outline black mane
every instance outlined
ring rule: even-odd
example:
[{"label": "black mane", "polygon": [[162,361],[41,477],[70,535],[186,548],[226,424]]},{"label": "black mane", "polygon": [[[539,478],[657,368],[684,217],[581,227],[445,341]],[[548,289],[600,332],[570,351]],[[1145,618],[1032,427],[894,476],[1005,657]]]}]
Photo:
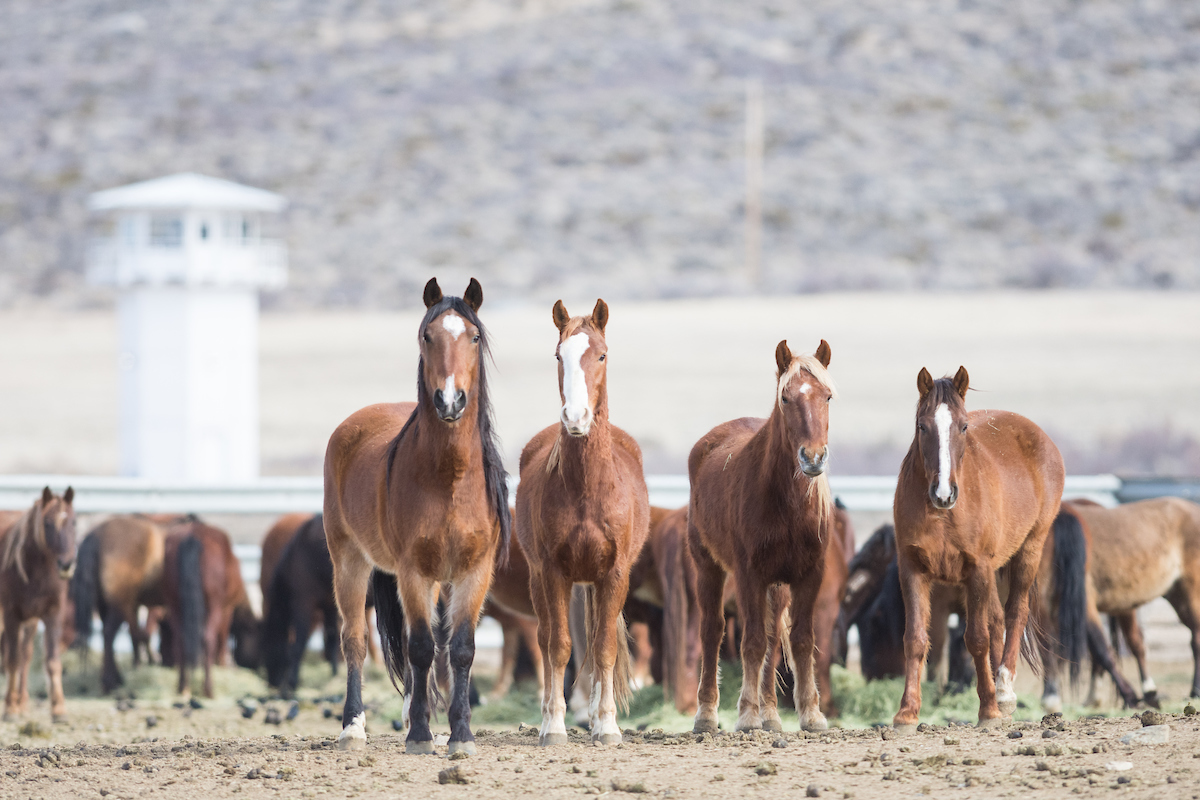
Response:
[{"label": "black mane", "polygon": [[[507,562],[511,536],[511,516],[508,503],[507,474],[503,466],[497,438],[493,428],[493,415],[485,369],[486,363],[491,357],[487,331],[474,310],[460,297],[447,296],[428,309],[419,328],[418,339],[422,339],[429,324],[447,310],[453,310],[479,330],[478,397],[477,427],[481,443],[486,489],[490,505],[500,524],[501,541],[497,564],[502,565]],[[419,414],[414,412],[389,445],[386,455],[386,476],[389,484],[398,447],[411,428],[417,426]],[[418,408],[429,404],[431,400],[423,381],[424,361],[422,356],[418,363],[417,397]]]}]

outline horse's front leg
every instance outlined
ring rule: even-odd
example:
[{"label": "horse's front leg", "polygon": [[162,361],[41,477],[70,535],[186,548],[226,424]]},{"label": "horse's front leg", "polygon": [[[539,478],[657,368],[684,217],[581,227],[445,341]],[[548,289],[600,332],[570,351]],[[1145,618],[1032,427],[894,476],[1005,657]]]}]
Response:
[{"label": "horse's front leg", "polygon": [[405,685],[407,695],[409,730],[406,740],[406,753],[424,755],[435,753],[430,725],[432,711],[430,682],[436,653],[436,644],[432,626],[436,612],[439,586],[417,575],[410,576],[398,575],[399,593],[404,612],[407,636],[407,675],[411,675],[411,686]]},{"label": "horse's front leg", "polygon": [[0,647],[2,651],[4,667],[7,678],[7,685],[3,721],[11,721],[19,712],[18,703],[19,693],[18,666],[20,637],[21,627],[14,614],[5,614],[4,627],[0,635]]},{"label": "horse's front leg", "polygon": [[820,700],[815,678],[815,655],[814,610],[821,587],[824,559],[817,561],[818,568],[791,586],[792,599],[790,644],[795,675],[794,702],[802,730],[809,731],[827,730],[829,724],[820,709]]},{"label": "horse's front leg", "polygon": [[51,704],[52,721],[56,723],[66,722],[66,708],[62,680],[61,643],[61,635],[63,624],[63,610],[61,605],[55,611],[43,617],[44,635],[45,667],[49,683],[49,697]]},{"label": "horse's front leg", "polygon": [[[553,568],[541,572],[542,607],[538,608],[539,622],[539,639],[544,639],[542,645],[545,655],[544,662],[547,666],[540,743],[542,747],[566,744],[568,740],[565,723],[566,705],[564,687],[566,667],[572,656],[572,645],[569,621],[571,598],[573,587],[570,581],[557,573]],[[542,633],[543,626],[547,630],[544,638]]]},{"label": "horse's front leg", "polygon": [[29,701],[28,680],[29,673],[33,659],[38,624],[39,620],[36,617],[25,622],[21,627],[21,639],[18,668],[18,712],[23,715],[28,712]]},{"label": "horse's front leg", "polygon": [[905,634],[904,638],[905,684],[900,707],[893,720],[894,728],[906,731],[915,731],[921,707],[921,687],[922,669],[929,648],[928,629],[930,594],[930,581],[926,576],[913,569],[902,556],[899,561],[899,574],[905,606]]},{"label": "horse's front leg", "polygon": [[742,688],[738,704],[739,713],[736,727],[738,731],[762,729],[761,693],[763,672],[767,651],[767,587],[748,571],[741,571],[737,576],[737,602],[742,625],[741,655],[743,670]]},{"label": "horse's front leg", "polygon": [[[1157,687],[1148,670],[1145,645],[1141,627],[1138,622],[1135,609],[1113,615],[1123,634],[1131,652],[1134,656],[1138,666],[1143,697],[1146,704],[1158,708],[1160,704],[1157,694]],[[1189,620],[1194,615],[1188,614]]]},{"label": "horse's front leg", "polygon": [[471,672],[475,651],[475,628],[491,582],[494,558],[483,559],[474,571],[454,585],[449,611],[451,631],[449,644],[450,694],[448,714],[451,731],[448,747],[449,754],[461,751],[473,755],[476,751],[471,725],[470,688]]},{"label": "horse's front leg", "polygon": [[697,570],[698,602],[700,622],[699,636],[701,644],[697,698],[697,708],[694,725],[694,733],[716,733],[718,729],[719,675],[718,659],[725,628],[723,596],[726,576],[722,568],[708,553],[699,542],[698,533],[691,529],[691,549]]},{"label": "horse's front leg", "polygon": [[967,622],[965,641],[968,650],[974,658],[976,669],[977,691],[979,699],[978,721],[981,727],[993,726],[1002,714],[997,702],[996,682],[991,657],[991,644],[993,621],[992,607],[999,602],[993,571],[988,563],[976,567],[967,582],[966,610]]},{"label": "horse's front leg", "polygon": [[[616,719],[618,685],[622,696],[628,696],[630,682],[628,642],[622,611],[628,591],[628,576],[609,580],[596,584],[592,626],[593,670],[591,703],[595,709],[591,730],[592,741],[606,745],[621,743],[622,735]],[[618,661],[623,665],[617,670]]]}]

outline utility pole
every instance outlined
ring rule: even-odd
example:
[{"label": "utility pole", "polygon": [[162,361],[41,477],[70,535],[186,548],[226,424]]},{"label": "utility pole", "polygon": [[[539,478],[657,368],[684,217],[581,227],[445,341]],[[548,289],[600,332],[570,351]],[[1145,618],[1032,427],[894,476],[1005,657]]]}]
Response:
[{"label": "utility pole", "polygon": [[764,142],[764,110],[763,87],[761,79],[753,78],[746,81],[745,142],[745,269],[748,285],[758,287],[761,277],[762,235],[762,197]]}]

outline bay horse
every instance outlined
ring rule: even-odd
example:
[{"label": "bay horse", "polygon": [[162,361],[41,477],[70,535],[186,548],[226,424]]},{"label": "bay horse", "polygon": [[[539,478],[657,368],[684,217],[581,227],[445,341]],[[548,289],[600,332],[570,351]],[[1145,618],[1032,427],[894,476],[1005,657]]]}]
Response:
[{"label": "bay horse", "polygon": [[313,518],[312,514],[298,512],[284,514],[273,523],[261,542],[260,572],[259,585],[263,596],[261,609],[263,620],[268,619],[270,607],[269,589],[277,565],[285,549],[303,525]]},{"label": "bay horse", "polygon": [[139,622],[138,609],[162,607],[165,602],[162,584],[165,534],[161,526],[148,518],[136,515],[113,516],[94,529],[79,544],[76,569],[70,585],[70,596],[74,604],[74,625],[77,632],[76,645],[86,651],[91,633],[93,614],[98,613],[101,619],[103,638],[102,690],[106,695],[124,683],[115,659],[114,640],[121,626],[127,624],[133,645],[133,666],[139,666],[143,652],[150,661],[149,633]]},{"label": "bay horse", "polygon": [[1148,704],[1158,703],[1156,687],[1146,668],[1145,651],[1135,614],[1137,608],[1158,597],[1165,597],[1190,632],[1195,668],[1190,696],[1200,696],[1200,505],[1181,498],[1161,497],[1124,504],[1111,509],[1076,500],[1063,504],[1082,524],[1090,539],[1088,567],[1089,591],[1093,593],[1097,610],[1114,618],[1122,629],[1138,662],[1143,694]]},{"label": "bay horse", "polygon": [[560,299],[551,314],[558,331],[557,355],[561,408],[559,421],[536,434],[522,451],[516,502],[516,531],[531,568],[531,592],[539,623],[538,633],[546,679],[543,694],[540,745],[566,744],[564,685],[566,668],[572,652],[569,624],[569,606],[574,584],[584,584],[587,649],[578,680],[590,681],[589,717],[592,742],[617,744],[623,739],[615,718],[618,704],[627,708],[630,695],[629,644],[622,610],[628,593],[630,572],[649,533],[650,508],[640,449],[632,437],[609,421],[605,330],[609,316],[608,305],[600,299],[589,316],[570,316]]},{"label": "bay horse", "polygon": [[204,672],[203,693],[208,699],[213,696],[211,669],[214,663],[220,663],[231,634],[235,640],[234,660],[240,666],[254,667],[258,661],[257,644],[258,623],[249,602],[239,565],[227,533],[190,515],[168,528],[164,543],[163,590],[171,631],[172,659],[178,670],[177,692],[186,697],[191,693],[191,671],[197,660],[202,658]]},{"label": "bay horse", "polygon": [[45,631],[43,641],[45,665],[48,677],[52,719],[57,723],[66,720],[66,707],[62,684],[61,635],[66,610],[68,585],[76,560],[76,529],[73,488],[68,487],[62,496],[56,495],[46,486],[31,507],[8,525],[0,541],[0,608],[3,614],[3,632],[0,636],[0,647],[7,676],[7,688],[3,720],[8,721],[28,711],[28,673],[33,653],[38,620],[43,623]]},{"label": "bay horse", "polygon": [[[689,454],[690,499],[688,519],[690,551],[697,567],[702,646],[695,733],[716,732],[718,725],[717,659],[725,626],[723,595],[726,573],[733,573],[742,632],[741,651],[744,677],[738,707],[737,729],[783,729],[774,705],[775,673],[766,656],[774,651],[776,639],[788,635],[782,651],[795,676],[794,699],[802,730],[826,730],[814,674],[815,662],[814,612],[824,575],[826,549],[832,537],[833,504],[825,471],[829,459],[828,438],[829,404],[836,393],[827,369],[832,352],[823,339],[813,355],[794,355],[784,339],[777,346],[775,400],[769,419],[743,418],[720,424],[698,441]],[[790,606],[790,633],[778,628],[784,604]]]},{"label": "bay horse", "polygon": [[[365,718],[361,694],[367,584],[372,581],[384,660],[393,682],[402,674],[409,727],[406,753],[433,754],[433,737],[429,728],[431,685],[429,674],[438,646],[448,646],[451,679],[449,752],[476,752],[470,725],[469,679],[475,651],[474,630],[492,578],[494,562],[506,560],[511,527],[506,476],[494,434],[485,365],[488,354],[487,334],[477,314],[484,298],[480,284],[472,278],[462,298],[443,296],[435,278],[426,283],[423,296],[426,312],[418,330],[419,360],[416,403],[377,404],[356,412],[334,430],[326,452],[324,522],[333,568],[335,595],[342,618],[342,650],[347,669],[347,692],[338,747],[345,750],[366,747]],[[448,643],[434,641],[436,605],[442,583],[453,587],[448,609],[450,634]]]},{"label": "bay horse", "polygon": [[[953,378],[934,379],[924,367],[916,378],[919,393],[913,441],[900,469],[893,507],[899,575],[905,606],[905,690],[893,726],[904,731],[915,729],[921,705],[921,673],[929,647],[930,593],[935,583],[963,586],[966,594],[966,645],[975,662],[980,726],[993,726],[1017,708],[1013,680],[1029,614],[1031,590],[1040,565],[1042,549],[1059,508],[1064,480],[1063,460],[1056,446],[1034,422],[1010,412],[990,410],[966,411],[965,398],[970,384],[967,370],[961,366]],[[1010,592],[1002,610],[996,582],[996,571],[1005,566]],[[1033,662],[1027,645],[1026,659]]]}]

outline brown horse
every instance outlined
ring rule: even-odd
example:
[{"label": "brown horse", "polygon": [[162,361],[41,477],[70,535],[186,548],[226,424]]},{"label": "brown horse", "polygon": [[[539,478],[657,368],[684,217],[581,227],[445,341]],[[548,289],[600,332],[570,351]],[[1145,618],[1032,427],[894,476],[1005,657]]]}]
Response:
[{"label": "brown horse", "polygon": [[[960,367],[954,378],[934,380],[924,367],[916,379],[919,392],[914,439],[901,467],[893,506],[900,579],[905,605],[905,690],[893,724],[900,729],[916,728],[921,704],[921,672],[928,651],[929,599],[934,582],[966,587],[966,645],[976,664],[980,725],[991,725],[1016,709],[1016,696],[1013,687],[1017,660],[1029,614],[1030,594],[1041,561],[1042,549],[1060,505],[1065,471],[1060,453],[1048,436],[1028,419],[1009,412],[986,410],[967,412],[964,400],[970,383],[967,369]],[[1006,565],[1010,591],[1002,612],[996,582],[996,571]]]},{"label": "brown horse", "polygon": [[449,752],[476,751],[470,725],[469,678],[474,656],[474,632],[497,558],[506,559],[511,525],[505,473],[493,434],[484,363],[488,353],[486,333],[477,315],[484,294],[473,278],[462,298],[445,297],[434,279],[424,289],[426,312],[417,334],[420,351],[416,403],[372,405],[353,414],[332,434],[325,457],[325,529],[334,569],[335,596],[343,619],[342,646],[347,668],[347,690],[339,748],[356,749],[366,746],[365,721],[361,693],[367,582],[372,579],[385,662],[394,681],[402,672],[410,726],[405,752],[433,753],[429,674],[436,652],[433,625],[440,584],[451,584],[449,654],[452,684],[448,715],[451,727]]},{"label": "brown horse", "polygon": [[832,536],[833,505],[824,471],[828,461],[828,406],[835,393],[827,368],[832,354],[824,339],[813,356],[793,354],[784,340],[776,348],[777,377],[774,406],[769,419],[743,418],[719,425],[698,441],[688,457],[691,492],[688,521],[690,550],[696,563],[701,616],[701,664],[695,732],[716,732],[718,724],[717,660],[725,625],[722,603],[726,573],[733,572],[742,636],[743,679],[737,729],[783,729],[774,705],[775,685],[774,670],[767,667],[767,656],[784,633],[776,625],[790,590],[791,631],[783,651],[795,675],[794,701],[803,730],[826,729],[814,675],[815,656],[814,613],[824,574],[826,549]]},{"label": "brown horse", "polygon": [[483,614],[494,617],[500,624],[504,633],[501,665],[497,683],[489,694],[490,701],[500,699],[510,691],[514,678],[514,671],[522,642],[529,648],[538,680],[539,691],[544,690],[543,656],[537,640],[537,619],[530,592],[530,573],[529,566],[519,542],[512,542],[507,562],[497,565]]},{"label": "brown horse", "polygon": [[630,572],[648,535],[650,511],[640,449],[632,437],[609,422],[605,329],[609,313],[606,302],[598,300],[590,316],[571,317],[559,300],[551,312],[559,334],[556,355],[559,362],[560,421],[538,433],[522,451],[516,505],[517,535],[531,567],[531,592],[539,622],[538,633],[546,675],[539,742],[544,746],[566,744],[564,675],[571,652],[569,606],[574,584],[585,584],[587,650],[580,678],[591,682],[589,711],[592,742],[618,744],[622,737],[616,721],[617,705],[629,705],[629,647],[622,610],[628,593]]},{"label": "brown horse", "polygon": [[192,516],[169,527],[164,544],[163,591],[172,632],[173,660],[179,670],[178,693],[190,697],[191,670],[198,658],[203,658],[204,675],[203,694],[210,699],[213,695],[211,667],[218,663],[231,635],[235,638],[235,661],[240,665],[254,666],[257,662],[257,639],[258,623],[250,606],[239,565],[227,533]]},{"label": "brown horse", "polygon": [[671,511],[652,507],[651,530],[648,545],[653,557],[662,610],[662,669],[664,698],[673,702],[679,713],[694,713],[697,707],[696,694],[699,683],[698,667],[700,652],[699,628],[700,620],[696,569],[687,545],[687,507]]},{"label": "brown horse", "polygon": [[93,613],[98,613],[102,620],[103,648],[102,688],[104,693],[111,692],[124,682],[116,663],[114,652],[114,639],[122,624],[128,625],[133,647],[133,665],[138,667],[143,652],[150,659],[149,635],[138,619],[138,607],[159,607],[165,604],[162,585],[165,533],[158,524],[142,516],[114,516],[94,529],[79,544],[76,572],[71,582],[70,596],[74,604],[74,624],[78,635],[77,642],[85,651],[91,633]]},{"label": "brown horse", "polygon": [[1200,506],[1182,498],[1163,497],[1129,503],[1110,509],[1078,501],[1063,503],[1082,523],[1090,539],[1088,569],[1089,591],[1099,612],[1115,617],[1138,661],[1143,693],[1148,703],[1157,703],[1156,687],[1146,668],[1144,644],[1134,614],[1138,607],[1158,597],[1165,597],[1192,634],[1192,649],[1196,666],[1190,696],[1200,696]]},{"label": "brown horse", "polygon": [[6,722],[28,710],[28,672],[32,658],[38,620],[44,624],[45,665],[49,680],[52,719],[57,722],[65,719],[66,710],[62,684],[61,639],[69,580],[74,569],[76,554],[76,527],[73,505],[74,491],[69,486],[60,498],[47,487],[30,509],[8,525],[0,541],[0,607],[3,611],[3,632],[0,636],[0,646],[8,681],[4,714]]},{"label": "brown horse", "polygon": [[259,584],[262,594],[262,616],[265,621],[269,616],[270,594],[269,590],[276,567],[285,549],[302,526],[312,518],[313,514],[301,513],[288,513],[278,518],[261,541],[260,577]]}]

